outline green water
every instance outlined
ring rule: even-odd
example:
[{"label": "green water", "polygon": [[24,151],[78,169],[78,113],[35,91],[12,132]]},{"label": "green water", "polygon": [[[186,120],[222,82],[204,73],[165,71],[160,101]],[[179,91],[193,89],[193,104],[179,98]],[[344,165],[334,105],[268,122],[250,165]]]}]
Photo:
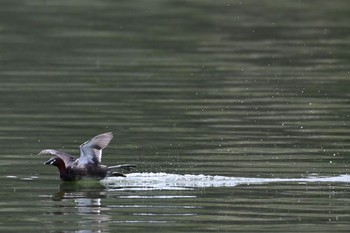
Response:
[{"label": "green water", "polygon": [[312,176],[336,176],[349,173],[350,63],[350,5],[345,1],[193,1],[98,1],[94,0],[12,1],[0,1],[0,196],[0,231],[7,232],[208,232],[348,232],[350,221],[349,185],[345,183],[280,183],[226,187],[197,188],[186,190],[139,190],[107,189],[95,183],[69,185],[61,183],[55,168],[42,165],[47,158],[35,155],[42,149],[51,148],[78,155],[78,145],[99,133],[112,131],[115,136],[109,147],[104,150],[103,163],[111,165],[117,163],[138,163],[137,172],[165,172],[171,174],[199,174],[237,177],[296,178]]}]

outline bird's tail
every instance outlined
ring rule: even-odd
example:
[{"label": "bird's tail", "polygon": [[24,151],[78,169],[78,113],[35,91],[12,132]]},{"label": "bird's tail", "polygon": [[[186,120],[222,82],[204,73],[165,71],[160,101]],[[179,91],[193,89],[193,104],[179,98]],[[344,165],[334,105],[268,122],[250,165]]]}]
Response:
[{"label": "bird's tail", "polygon": [[109,174],[108,176],[121,177],[126,177],[123,173],[119,172],[111,171],[114,169],[123,169],[129,171],[131,171],[131,169],[137,167],[137,165],[129,164],[123,164],[121,165],[108,166]]}]

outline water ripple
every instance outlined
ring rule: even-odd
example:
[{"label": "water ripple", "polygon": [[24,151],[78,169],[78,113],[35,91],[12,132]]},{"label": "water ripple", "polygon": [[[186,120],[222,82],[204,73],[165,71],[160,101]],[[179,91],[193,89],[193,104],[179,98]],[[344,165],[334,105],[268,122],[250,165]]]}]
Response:
[{"label": "water ripple", "polygon": [[218,187],[233,187],[239,185],[248,185],[270,183],[300,183],[317,182],[340,183],[350,183],[350,175],[345,174],[337,176],[312,176],[304,178],[256,178],[236,177],[222,176],[198,175],[185,174],[185,175],[161,173],[131,173],[126,178],[122,177],[110,177],[101,181],[102,184],[108,188],[125,188],[135,190],[155,189],[164,190],[175,190],[191,188]]}]

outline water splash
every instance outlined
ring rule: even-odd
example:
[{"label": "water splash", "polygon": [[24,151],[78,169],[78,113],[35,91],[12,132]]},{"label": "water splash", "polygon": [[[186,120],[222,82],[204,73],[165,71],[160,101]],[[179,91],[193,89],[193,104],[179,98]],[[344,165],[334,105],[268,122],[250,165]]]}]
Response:
[{"label": "water splash", "polygon": [[313,182],[326,182],[333,183],[337,182],[346,183],[350,183],[350,175],[342,175],[331,177],[325,177],[315,176],[304,178],[252,178],[236,177],[220,176],[198,175],[191,175],[187,174],[185,175],[161,173],[132,173],[127,175],[127,177],[109,177],[101,181],[102,184],[108,188],[126,188],[136,190],[154,189],[167,190],[172,190],[211,187],[233,187],[242,184],[250,185],[255,184],[273,183],[282,182],[306,183]]}]

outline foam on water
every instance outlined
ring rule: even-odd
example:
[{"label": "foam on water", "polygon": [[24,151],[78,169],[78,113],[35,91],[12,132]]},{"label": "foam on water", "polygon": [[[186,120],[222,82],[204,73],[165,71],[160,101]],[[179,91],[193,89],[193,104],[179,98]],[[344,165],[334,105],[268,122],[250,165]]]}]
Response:
[{"label": "foam on water", "polygon": [[316,182],[325,182],[334,183],[332,182],[350,183],[350,175],[342,175],[331,177],[325,177],[315,176],[304,178],[252,178],[236,177],[220,176],[198,175],[193,175],[185,174],[185,175],[161,173],[132,173],[127,175],[127,177],[109,177],[101,181],[102,184],[108,188],[125,188],[137,190],[153,189],[168,190],[187,189],[191,188],[212,187],[233,187],[242,184],[247,184],[245,185],[279,182],[295,182],[299,183]]}]

